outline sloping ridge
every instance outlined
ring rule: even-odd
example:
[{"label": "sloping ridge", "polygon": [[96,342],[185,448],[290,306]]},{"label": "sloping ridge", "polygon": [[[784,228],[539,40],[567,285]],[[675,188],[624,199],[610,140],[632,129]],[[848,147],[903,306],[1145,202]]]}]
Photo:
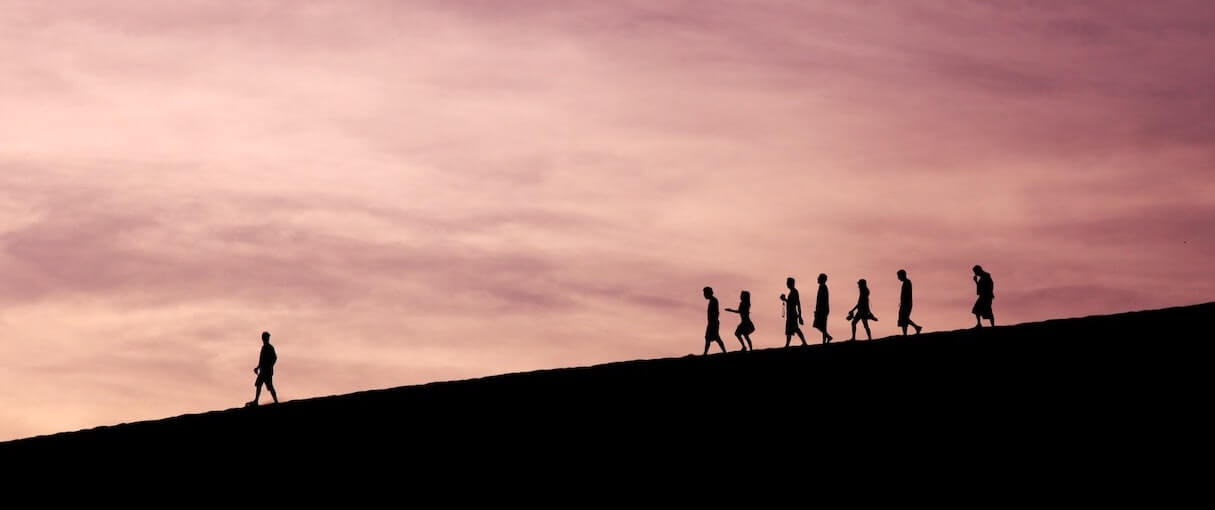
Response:
[{"label": "sloping ridge", "polygon": [[1207,401],[1199,382],[1208,361],[1200,328],[1215,315],[1215,302],[1201,305],[912,336],[717,355],[621,362],[589,367],[548,370],[370,391],[106,427],[0,443],[0,456],[21,453],[121,454],[126,457],[214,459],[306,452],[311,456],[388,454],[424,457],[516,455],[586,459],[596,456],[655,455],[691,445],[713,444],[741,450],[755,438],[801,438],[793,448],[839,451],[896,447],[962,451],[979,444],[1011,451],[1024,447],[1101,449],[1110,440],[1125,445],[1156,431],[1183,442],[1185,427]]}]

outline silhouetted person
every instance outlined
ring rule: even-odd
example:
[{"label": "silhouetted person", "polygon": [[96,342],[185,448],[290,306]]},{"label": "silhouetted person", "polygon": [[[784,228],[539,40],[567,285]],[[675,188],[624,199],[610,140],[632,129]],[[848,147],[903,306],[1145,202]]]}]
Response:
[{"label": "silhouetted person", "polygon": [[852,336],[851,340],[856,340],[856,326],[857,322],[862,322],[868,339],[872,340],[870,329],[868,322],[870,320],[877,321],[878,319],[871,313],[869,301],[870,290],[867,287],[867,281],[861,278],[858,282],[859,294],[857,304],[849,312],[845,320],[851,320]]},{"label": "silhouetted person", "polygon": [[791,338],[795,333],[801,341],[802,345],[807,345],[804,335],[800,327],[804,322],[800,300],[800,295],[798,291],[795,287],[795,279],[792,277],[788,277],[786,283],[789,293],[787,297],[783,293],[780,297],[784,303],[786,323],[785,331],[786,337],[786,347],[790,346]]},{"label": "silhouetted person", "polygon": [[827,333],[827,319],[829,312],[829,300],[828,289],[826,285],[827,275],[821,273],[818,277],[818,289],[812,327],[818,329],[822,332],[824,344],[828,343],[834,338]]},{"label": "silhouetted person", "polygon": [[735,330],[734,334],[742,346],[742,350],[754,350],[749,335],[755,331],[755,327],[750,318],[750,314],[751,304],[749,291],[743,290],[740,294],[740,303],[737,309],[726,308],[725,311],[740,314],[740,323]]},{"label": "silhouetted person", "polygon": [[974,274],[973,279],[976,284],[976,292],[978,297],[972,309],[972,313],[976,316],[976,328],[981,328],[981,320],[985,318],[989,320],[992,327],[994,327],[994,315],[992,309],[992,303],[994,299],[994,283],[991,274],[983,270],[981,266],[975,265],[973,269]]},{"label": "silhouetted person", "polygon": [[922,327],[913,322],[910,318],[913,300],[912,293],[912,283],[907,277],[906,270],[900,269],[897,273],[898,279],[902,282],[899,305],[898,318],[898,325],[902,330],[903,335],[907,336],[907,329],[910,324],[915,330],[917,335],[921,333]]},{"label": "silhouetted person", "polygon": [[705,342],[704,355],[707,355],[710,346],[712,342],[716,342],[720,347],[723,353],[727,351],[720,337],[719,330],[720,329],[718,300],[714,297],[712,287],[704,287],[703,294],[708,301],[707,316],[708,322],[705,334]]},{"label": "silhouetted person", "polygon": [[275,403],[278,403],[276,392],[273,383],[274,366],[277,360],[275,349],[269,342],[271,333],[263,332],[262,337],[263,344],[260,353],[258,366],[254,368],[254,372],[257,376],[255,383],[255,399],[248,404],[254,406],[258,405],[263,383],[270,393]]}]

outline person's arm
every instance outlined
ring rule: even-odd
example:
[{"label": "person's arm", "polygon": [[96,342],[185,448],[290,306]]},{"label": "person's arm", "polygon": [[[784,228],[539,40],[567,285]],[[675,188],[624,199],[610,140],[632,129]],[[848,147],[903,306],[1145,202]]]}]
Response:
[{"label": "person's arm", "polygon": [[729,308],[725,308],[724,311],[734,313],[741,313],[737,310]]}]

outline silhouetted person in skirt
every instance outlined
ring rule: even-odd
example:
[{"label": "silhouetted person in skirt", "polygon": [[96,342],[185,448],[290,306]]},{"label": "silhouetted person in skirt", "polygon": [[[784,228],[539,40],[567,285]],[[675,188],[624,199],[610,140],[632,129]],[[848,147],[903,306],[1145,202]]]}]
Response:
[{"label": "silhouetted person in skirt", "polygon": [[826,285],[827,275],[821,273],[818,277],[818,289],[812,325],[815,328],[821,331],[824,345],[834,339],[827,331],[827,320],[829,312],[829,300],[828,289]]},{"label": "silhouetted person in skirt", "polygon": [[703,290],[704,297],[708,300],[707,315],[707,325],[705,335],[705,342],[704,355],[707,355],[710,346],[712,342],[716,342],[720,347],[723,353],[727,351],[720,337],[719,311],[718,300],[714,297],[712,287],[705,287]]},{"label": "silhouetted person in skirt", "polygon": [[737,309],[726,308],[725,311],[740,314],[740,323],[735,330],[734,334],[742,346],[742,350],[754,350],[749,335],[755,331],[755,327],[750,318],[750,314],[751,304],[749,291],[743,290],[740,294],[740,303]]},{"label": "silhouetted person in skirt", "polygon": [[800,300],[800,295],[798,291],[795,287],[795,278],[789,277],[786,282],[789,292],[788,296],[782,294],[780,298],[784,304],[786,324],[785,330],[786,338],[786,347],[788,347],[794,334],[798,336],[801,341],[802,345],[807,345],[804,335],[800,327],[804,322]]},{"label": "silhouetted person in skirt", "polygon": [[981,319],[988,319],[990,323],[994,328],[994,315],[992,309],[992,303],[994,299],[994,283],[991,274],[983,270],[981,266],[976,265],[972,268],[974,274],[973,279],[976,284],[976,293],[978,297],[972,309],[972,313],[976,316],[976,328],[981,328]]},{"label": "silhouetted person in skirt", "polygon": [[269,342],[270,338],[270,333],[263,331],[262,338],[263,345],[260,352],[258,366],[253,369],[254,373],[258,375],[255,382],[255,399],[247,404],[251,406],[258,406],[263,383],[270,393],[275,403],[278,403],[276,392],[273,383],[274,366],[277,360],[275,349]]},{"label": "silhouetted person in skirt", "polygon": [[858,282],[859,294],[857,303],[848,314],[846,320],[851,320],[852,336],[851,340],[856,340],[856,326],[857,322],[862,322],[864,328],[868,339],[872,340],[870,329],[868,322],[870,320],[877,321],[877,318],[871,313],[869,299],[870,292],[867,286],[867,281],[861,278]]},{"label": "silhouetted person in skirt", "polygon": [[902,283],[900,295],[898,318],[898,325],[902,330],[903,335],[906,336],[908,325],[914,328],[917,335],[921,332],[922,328],[911,320],[910,316],[912,308],[912,283],[907,277],[906,270],[900,269],[897,273],[897,277]]}]

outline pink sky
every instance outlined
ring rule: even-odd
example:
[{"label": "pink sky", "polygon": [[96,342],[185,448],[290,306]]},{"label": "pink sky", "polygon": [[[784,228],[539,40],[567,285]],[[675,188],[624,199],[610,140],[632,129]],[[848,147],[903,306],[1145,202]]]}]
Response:
[{"label": "pink sky", "polygon": [[[932,331],[968,327],[974,290],[969,268],[978,262],[995,275],[997,321],[1010,323],[1215,300],[1215,10],[1209,1],[919,1],[915,2],[719,1],[249,1],[0,1],[0,439],[236,406],[250,399],[261,330],[271,330],[280,358],[275,381],[285,399],[524,370],[701,352],[704,318],[703,285],[715,286],[724,306],[734,306],[740,288],[753,291],[756,347],[784,345],[778,296],[788,275],[798,276],[807,302],[819,271],[831,275],[833,335],[848,336],[843,315],[856,298],[856,278],[870,281],[878,337],[896,333],[897,269],[906,267],[916,287],[915,319]],[[724,315],[723,332],[733,331],[736,316]]]}]

